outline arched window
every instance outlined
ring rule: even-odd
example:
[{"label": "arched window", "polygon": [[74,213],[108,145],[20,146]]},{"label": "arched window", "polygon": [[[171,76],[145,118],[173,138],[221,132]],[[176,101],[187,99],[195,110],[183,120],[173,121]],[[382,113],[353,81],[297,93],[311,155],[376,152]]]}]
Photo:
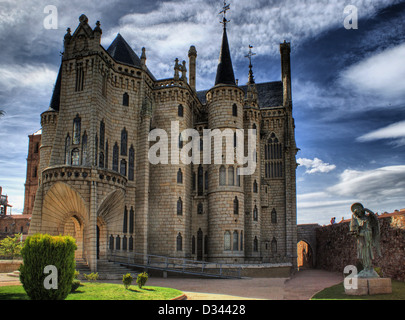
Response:
[{"label": "arched window", "polygon": [[177,240],[176,243],[177,251],[182,251],[182,238],[181,233],[179,233],[176,240]]},{"label": "arched window", "polygon": [[271,243],[271,249],[272,253],[277,253],[277,241],[274,236],[273,239]]},{"label": "arched window", "polygon": [[81,130],[81,119],[78,114],[77,114],[74,120],[73,121],[73,145],[80,144]]},{"label": "arched window", "polygon": [[126,128],[123,128],[122,132],[121,130],[121,154],[122,156],[126,156],[127,154],[127,148],[128,134],[126,130]]},{"label": "arched window", "polygon": [[35,145],[34,149],[34,153],[38,153],[39,151],[39,144],[38,141]]},{"label": "arched window", "polygon": [[129,233],[133,233],[134,231],[134,210],[132,206],[130,210],[129,225]]},{"label": "arched window", "polygon": [[232,113],[234,117],[237,117],[238,115],[238,108],[236,104],[233,104],[232,109]]},{"label": "arched window", "polygon": [[197,206],[197,214],[203,214],[203,203],[199,202]]},{"label": "arched window", "polygon": [[228,184],[229,186],[233,186],[234,184],[234,167],[230,166],[229,168],[228,166]]},{"label": "arched window", "polygon": [[100,152],[99,157],[99,166],[100,168],[104,168],[104,153],[102,152]]},{"label": "arched window", "polygon": [[103,119],[100,123],[100,140],[99,142],[100,150],[104,150],[105,131],[105,125]]},{"label": "arched window", "polygon": [[183,213],[183,203],[181,198],[179,198],[177,202],[177,215],[182,215]]},{"label": "arched window", "polygon": [[253,191],[254,193],[258,193],[258,185],[256,180],[254,180],[253,187]]},{"label": "arched window", "polygon": [[178,143],[178,148],[181,149],[183,148],[183,138],[181,134],[179,134]]},{"label": "arched window", "polygon": [[83,91],[84,83],[84,74],[83,63],[77,63],[76,66],[76,79],[75,90],[76,92]]},{"label": "arched window", "polygon": [[118,172],[119,153],[119,147],[117,142],[116,142],[113,148],[113,164],[112,169],[117,172]]},{"label": "arched window", "polygon": [[264,145],[265,151],[265,174],[266,178],[274,179],[283,177],[283,149],[282,145],[279,141],[275,134],[276,133],[272,133],[265,146]]},{"label": "arched window", "polygon": [[183,117],[184,115],[184,107],[180,104],[178,107],[178,115],[179,117]]},{"label": "arched window", "polygon": [[123,240],[123,250],[127,250],[127,239],[126,235],[124,235]]},{"label": "arched window", "polygon": [[208,178],[208,171],[205,171],[205,179],[204,177],[205,185],[205,191],[208,191],[208,181],[209,183]]},{"label": "arched window", "polygon": [[276,222],[277,224],[277,213],[274,207],[271,213],[271,222],[275,224]]},{"label": "arched window", "polygon": [[109,249],[112,250],[114,249],[114,238],[111,234],[109,240]]},{"label": "arched window", "polygon": [[129,106],[129,97],[128,93],[124,93],[123,96],[123,106]]},{"label": "arched window", "polygon": [[237,146],[237,135],[235,131],[234,133],[234,148],[238,147]]},{"label": "arched window", "polygon": [[98,166],[98,136],[96,133],[95,138],[94,144],[95,148],[95,151],[94,166]]},{"label": "arched window", "polygon": [[120,250],[121,244],[120,245],[121,240],[119,234],[116,238],[116,250]]},{"label": "arched window", "polygon": [[253,242],[253,250],[254,252],[258,252],[258,240],[256,236],[255,237],[255,238]]},{"label": "arched window", "polygon": [[226,251],[230,251],[231,249],[231,233],[229,231],[225,231],[224,236],[224,250]]},{"label": "arched window", "polygon": [[235,215],[239,214],[239,202],[237,197],[236,196],[233,202],[234,208],[234,213]]},{"label": "arched window", "polygon": [[72,151],[71,156],[72,157],[71,160],[71,164],[74,166],[79,166],[80,164],[80,153],[78,148],[74,148]]},{"label": "arched window", "polygon": [[243,245],[243,231],[241,231],[240,240],[240,251],[243,251],[244,250]]},{"label": "arched window", "polygon": [[238,251],[239,247],[239,238],[238,231],[235,230],[233,233],[233,251]]},{"label": "arched window", "polygon": [[70,165],[71,161],[70,156],[70,138],[69,133],[68,133],[65,139],[65,163],[66,165]]},{"label": "arched window", "polygon": [[253,219],[254,221],[258,221],[258,209],[256,205],[255,206],[253,212]]},{"label": "arched window", "polygon": [[108,169],[108,157],[109,153],[108,140],[107,140],[105,144],[105,168]]},{"label": "arched window", "polygon": [[135,161],[134,148],[132,144],[129,150],[129,155],[128,162],[129,160],[128,169],[128,179],[131,181],[135,180],[134,179],[134,163]]},{"label": "arched window", "polygon": [[[254,130],[257,130],[257,124],[256,126],[255,122],[252,126],[253,131]],[[256,132],[255,134],[257,134],[257,131]]]},{"label": "arched window", "polygon": [[130,236],[129,241],[129,251],[133,251],[133,244],[134,240],[133,242],[133,238],[134,237]]},{"label": "arched window", "polygon": [[222,165],[219,170],[219,185],[221,186],[225,186],[226,184],[226,170],[225,166]]},{"label": "arched window", "polygon": [[201,196],[203,195],[203,189],[204,185],[203,180],[204,175],[203,172],[203,168],[201,164],[200,163],[198,170],[198,178],[197,185],[198,195]]},{"label": "arched window", "polygon": [[183,182],[183,175],[181,169],[179,169],[177,173],[177,182],[178,184],[182,184]]},{"label": "arched window", "polygon": [[87,134],[85,130],[84,133],[82,137],[82,165],[85,166],[87,165]]},{"label": "arched window", "polygon": [[33,169],[32,173],[32,177],[36,178],[37,176],[37,172],[38,170],[36,165]]},{"label": "arched window", "polygon": [[120,163],[120,173],[121,175],[126,176],[127,164],[126,160],[124,159],[122,159]]},{"label": "arched window", "polygon": [[126,205],[124,209],[123,225],[123,233],[127,233],[128,228],[127,227],[128,217],[128,213]]}]

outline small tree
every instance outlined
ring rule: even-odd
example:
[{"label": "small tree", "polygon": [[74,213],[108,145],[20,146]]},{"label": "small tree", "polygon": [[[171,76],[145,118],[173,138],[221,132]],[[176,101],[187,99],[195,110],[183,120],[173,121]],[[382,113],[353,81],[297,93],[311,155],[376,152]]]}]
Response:
[{"label": "small tree", "polygon": [[132,283],[133,279],[133,278],[130,273],[125,274],[127,275],[123,275],[123,280],[122,280],[126,290],[127,289],[128,289]]},{"label": "small tree", "polygon": [[14,259],[16,257],[20,257],[21,255],[21,251],[23,246],[23,242],[21,240],[21,234],[15,234],[13,238],[8,236],[4,239],[0,241],[0,255],[5,257],[8,258]]},{"label": "small tree", "polygon": [[142,289],[142,288],[146,283],[148,279],[148,274],[145,272],[138,274],[136,283],[137,283],[140,289]]},{"label": "small tree", "polygon": [[[23,259],[23,263],[20,267],[20,280],[28,296],[33,300],[64,300],[71,291],[75,272],[75,267],[74,252],[77,247],[75,243],[75,239],[69,236],[53,236],[46,234],[37,234],[27,237],[21,252]],[[52,279],[52,287],[47,283],[47,279]]]}]

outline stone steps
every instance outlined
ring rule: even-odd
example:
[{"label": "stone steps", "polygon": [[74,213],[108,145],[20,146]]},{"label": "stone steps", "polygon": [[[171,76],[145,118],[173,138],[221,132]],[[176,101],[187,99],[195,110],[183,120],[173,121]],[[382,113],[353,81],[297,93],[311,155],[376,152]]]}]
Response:
[{"label": "stone steps", "polygon": [[10,273],[7,273],[7,276],[12,277],[14,277],[19,278],[20,274],[20,271],[16,270],[18,271],[14,271]]}]

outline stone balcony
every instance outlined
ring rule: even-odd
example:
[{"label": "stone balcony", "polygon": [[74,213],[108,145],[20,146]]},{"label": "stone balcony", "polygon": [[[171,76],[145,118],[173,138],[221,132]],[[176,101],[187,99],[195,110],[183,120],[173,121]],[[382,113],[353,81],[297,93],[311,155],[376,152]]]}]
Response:
[{"label": "stone balcony", "polygon": [[128,181],[126,177],[117,172],[111,170],[92,167],[70,166],[63,165],[61,166],[56,166],[50,167],[46,169],[42,172],[42,183],[44,184],[48,183],[76,181],[94,181],[108,184],[114,186],[122,188],[126,188]]}]

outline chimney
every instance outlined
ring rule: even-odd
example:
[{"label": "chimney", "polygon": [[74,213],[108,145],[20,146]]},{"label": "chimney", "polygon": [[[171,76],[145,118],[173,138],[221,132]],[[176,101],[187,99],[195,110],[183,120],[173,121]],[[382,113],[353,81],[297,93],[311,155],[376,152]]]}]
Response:
[{"label": "chimney", "polygon": [[281,74],[283,85],[283,105],[285,106],[290,105],[290,107],[292,103],[291,84],[291,73],[290,54],[291,50],[290,43],[287,43],[284,39],[284,43],[280,43],[281,65]]},{"label": "chimney", "polygon": [[195,46],[191,46],[189,52],[188,51],[189,63],[189,84],[193,90],[196,90],[196,64],[197,52]]}]

